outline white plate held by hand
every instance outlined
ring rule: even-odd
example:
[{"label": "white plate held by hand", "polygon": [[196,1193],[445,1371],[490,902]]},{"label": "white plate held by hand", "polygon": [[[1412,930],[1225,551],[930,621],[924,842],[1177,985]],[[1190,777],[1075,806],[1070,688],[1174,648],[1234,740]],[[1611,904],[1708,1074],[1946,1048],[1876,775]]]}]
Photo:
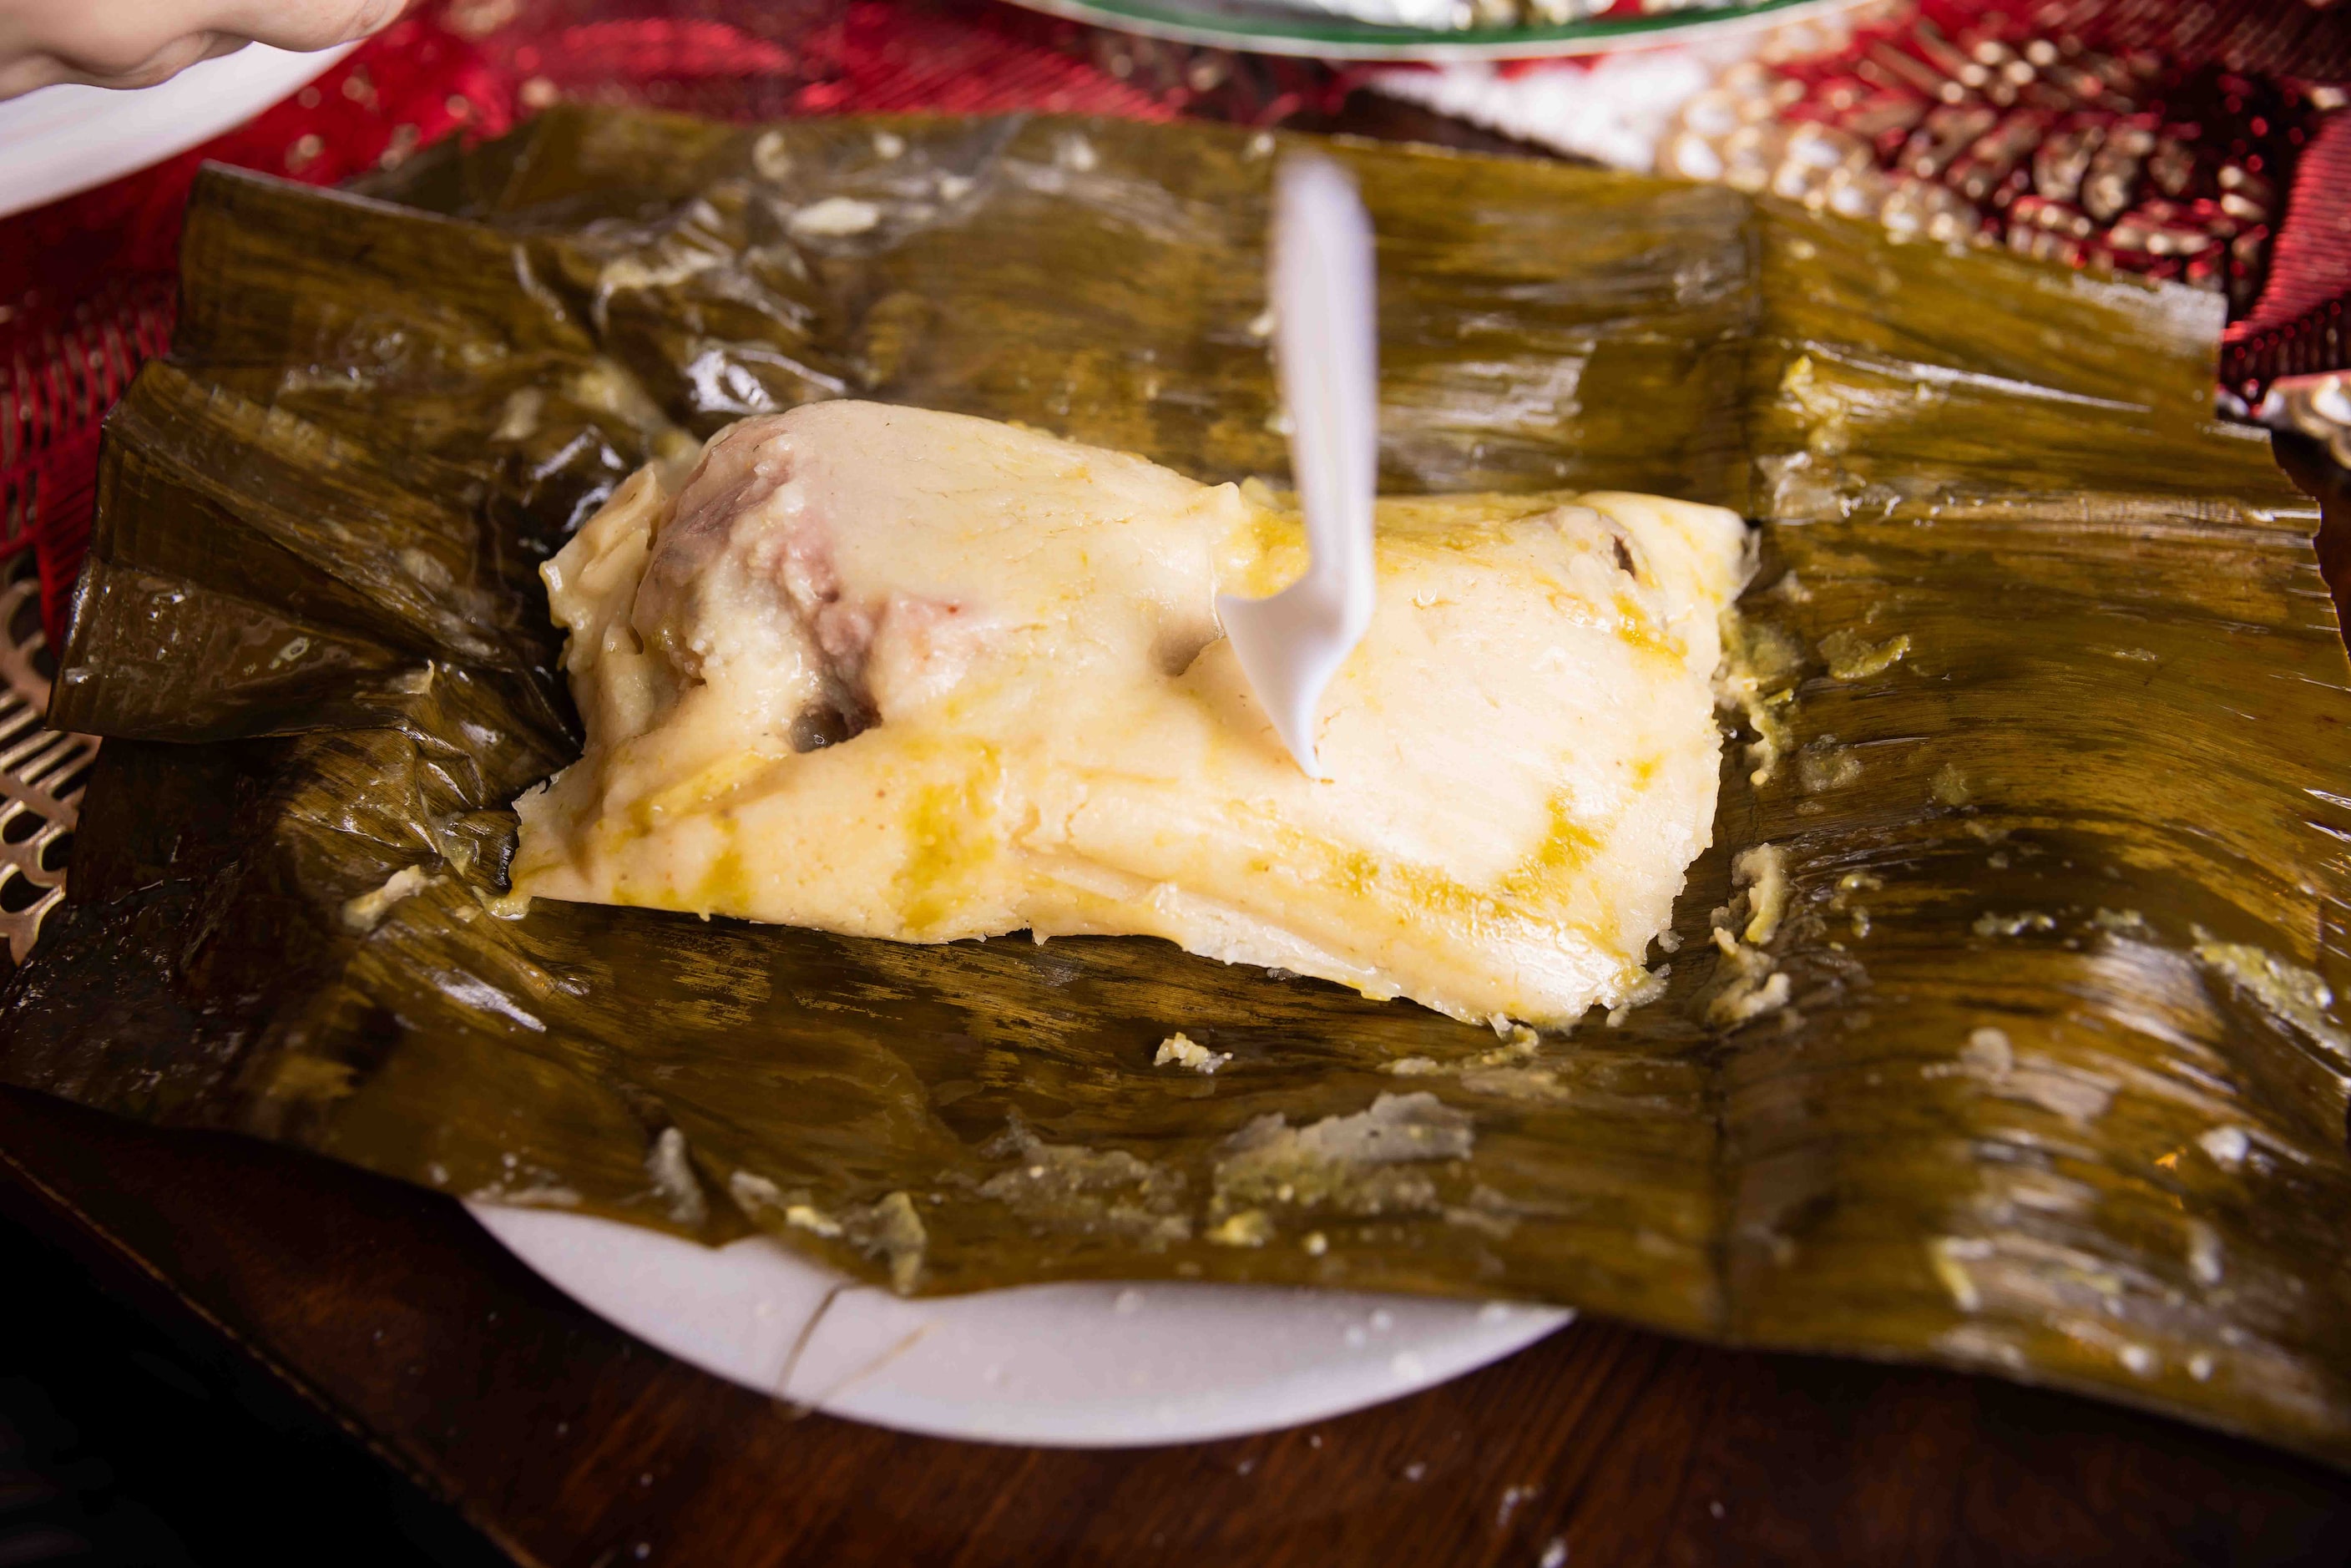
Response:
[{"label": "white plate held by hand", "polygon": [[535,1270],[607,1321],[715,1375],[843,1417],[926,1436],[1058,1447],[1128,1447],[1208,1440],[1294,1426],[1373,1405],[1461,1375],[1513,1353],[1573,1320],[1566,1310],[1297,1289],[1199,1284],[1054,1284],[913,1301],[848,1282],[763,1237],[713,1249],[643,1228],[559,1211],[469,1205],[475,1219]]},{"label": "white plate held by hand", "polygon": [[348,44],[315,53],[297,54],[257,45],[194,66],[154,88],[123,90],[76,85],[56,85],[0,103],[0,217],[89,189],[183,152],[247,120],[312,81],[358,45]]}]

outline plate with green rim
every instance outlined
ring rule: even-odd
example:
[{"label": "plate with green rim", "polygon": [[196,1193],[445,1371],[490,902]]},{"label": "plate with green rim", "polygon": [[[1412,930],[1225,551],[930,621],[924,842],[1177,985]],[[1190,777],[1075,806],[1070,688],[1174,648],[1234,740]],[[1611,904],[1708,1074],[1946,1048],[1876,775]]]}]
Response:
[{"label": "plate with green rim", "polygon": [[1862,0],[1756,0],[1735,5],[1698,5],[1624,15],[1607,13],[1565,23],[1447,29],[1397,26],[1318,14],[1265,0],[1013,0],[1029,9],[1118,31],[1167,40],[1263,54],[1364,61],[1433,62],[1559,57],[1682,42],[1857,8]]}]

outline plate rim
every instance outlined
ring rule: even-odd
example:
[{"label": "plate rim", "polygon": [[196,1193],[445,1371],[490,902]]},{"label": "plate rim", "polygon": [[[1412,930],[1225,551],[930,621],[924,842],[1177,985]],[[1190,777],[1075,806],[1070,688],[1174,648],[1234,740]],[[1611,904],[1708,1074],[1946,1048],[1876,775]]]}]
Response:
[{"label": "plate rim", "polygon": [[[1342,1368],[1310,1364],[1251,1385],[1262,1400],[1226,1414],[1197,1411],[1179,1420],[1164,1415],[1165,1396],[1137,1395],[1123,1425],[1109,1430],[1100,1406],[1074,1406],[1065,1420],[987,1421],[986,1403],[911,1409],[876,1396],[883,1381],[859,1371],[836,1381],[807,1406],[841,1419],[931,1438],[1050,1448],[1107,1450],[1220,1441],[1311,1424],[1425,1391],[1507,1358],[1578,1321],[1576,1309],[1550,1303],[1479,1301],[1376,1292],[1165,1280],[1061,1281],[1001,1288],[951,1296],[902,1298],[825,1267],[773,1237],[758,1235],[716,1249],[615,1219],[562,1209],[465,1199],[465,1209],[491,1239],[530,1270],[599,1319],[705,1373],[771,1398],[784,1397],[781,1386],[729,1367],[680,1328],[648,1324],[587,1270],[570,1266],[566,1242],[601,1227],[611,1242],[633,1243],[674,1264],[695,1248],[722,1273],[772,1269],[779,1262],[822,1300],[802,1327],[783,1370],[788,1379],[833,1301],[864,1294],[889,1304],[954,1314],[960,1303],[984,1303],[982,1316],[1023,1295],[1046,1302],[1092,1293],[1114,1299],[1101,1316],[1102,1343],[1119,1346],[1129,1339],[1113,1301],[1132,1289],[1222,1312],[1244,1296],[1258,1296],[1274,1312],[1292,1305],[1300,1317],[1325,1319],[1345,1301],[1410,1303],[1410,1310],[1457,1309],[1462,1317],[1449,1336],[1384,1339],[1373,1355]],[[1436,1363],[1426,1375],[1398,1378],[1394,1369],[1404,1360]]]},{"label": "plate rim", "polygon": [[1802,16],[1857,8],[1870,0],[1754,0],[1735,12],[1694,7],[1612,20],[1601,18],[1524,27],[1439,31],[1345,21],[1206,19],[1177,4],[1142,0],[1010,0],[1032,11],[1121,32],[1193,45],[1297,57],[1427,64],[1557,58],[1665,46],[1783,23]]},{"label": "plate rim", "polygon": [[[65,200],[175,157],[243,123],[316,80],[360,45],[355,40],[305,54],[253,43],[225,56],[196,63],[163,82],[141,89],[106,89],[80,83],[58,83],[0,103],[0,219]],[[37,117],[32,106],[57,110],[61,96],[78,111]],[[10,131],[10,120],[33,120],[29,131]],[[20,178],[10,172],[37,159]]]}]

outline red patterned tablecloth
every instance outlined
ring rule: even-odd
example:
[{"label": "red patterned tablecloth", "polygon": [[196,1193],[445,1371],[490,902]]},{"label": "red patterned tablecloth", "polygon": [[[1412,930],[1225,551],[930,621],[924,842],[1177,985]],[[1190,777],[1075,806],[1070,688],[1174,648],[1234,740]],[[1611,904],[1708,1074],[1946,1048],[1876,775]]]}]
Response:
[{"label": "red patterned tablecloth", "polygon": [[[1361,78],[1318,66],[1124,42],[987,0],[428,0],[292,97],[212,142],[110,185],[0,222],[0,553],[36,547],[53,636],[87,542],[99,425],[140,364],[165,350],[172,327],[180,215],[196,168],[210,159],[324,184],[397,162],[445,136],[492,137],[558,98],[607,99],[743,120],[818,113],[1077,111],[1158,120],[1193,112],[1272,125],[1304,110],[1332,111]],[[2159,68],[2166,51],[2217,74],[2205,114],[2214,135],[2294,162],[2282,233],[2262,225],[2261,287],[2239,306],[2228,337],[2230,384],[2241,392],[2277,375],[2346,366],[2341,315],[2351,288],[2351,117],[2340,90],[2310,89],[2310,78],[2351,73],[2351,34],[2327,7],[2301,1],[2183,8],[2144,0],[2061,0],[2017,14],[2052,37],[2097,26]],[[1868,68],[1964,70],[1943,57],[1972,18],[2009,24],[1995,5],[1930,0],[1866,47],[1891,38],[1895,52]],[[1813,73],[1830,93],[1857,54]],[[2270,124],[2264,104],[2296,103],[2293,125]]]}]

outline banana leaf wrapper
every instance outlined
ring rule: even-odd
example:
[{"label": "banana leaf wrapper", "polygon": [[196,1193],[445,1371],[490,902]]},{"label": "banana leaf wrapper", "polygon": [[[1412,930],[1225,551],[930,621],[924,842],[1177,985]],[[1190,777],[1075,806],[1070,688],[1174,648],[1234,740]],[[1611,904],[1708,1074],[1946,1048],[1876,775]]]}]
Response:
[{"label": "banana leaf wrapper", "polygon": [[[621,477],[744,414],[846,393],[1020,420],[1216,480],[1285,472],[1261,323],[1261,238],[1275,141],[1219,129],[1047,120],[810,121],[761,130],[566,109],[492,146],[431,155],[354,194],[210,171],[191,208],[176,350],[141,378],[108,430],[96,537],[51,716],[106,737],[55,935],[0,998],[0,1076],[130,1115],[266,1135],[461,1196],[567,1207],[717,1242],[762,1228],[852,1274],[919,1294],[1085,1277],[1266,1281],[1558,1301],[1717,1341],[1945,1363],[2103,1395],[2351,1461],[2351,1036],[2339,1019],[2351,800],[2351,673],[2309,542],[2316,517],[2256,438],[2210,417],[2217,300],[1888,237],[1733,193],[1556,166],[1345,143],[1381,234],[1385,489],[1633,487],[1732,505],[1759,521],[1763,566],[1745,602],[1716,846],[1690,873],[1662,998],[1522,1050],[1424,1010],[1128,939],[906,946],[633,909],[500,903],[516,793],[570,760],[580,744],[535,569]],[[1771,930],[1729,862],[1766,843],[1783,857],[1787,912]],[[1233,1060],[1211,1079],[1150,1064],[1176,1030]]]}]

